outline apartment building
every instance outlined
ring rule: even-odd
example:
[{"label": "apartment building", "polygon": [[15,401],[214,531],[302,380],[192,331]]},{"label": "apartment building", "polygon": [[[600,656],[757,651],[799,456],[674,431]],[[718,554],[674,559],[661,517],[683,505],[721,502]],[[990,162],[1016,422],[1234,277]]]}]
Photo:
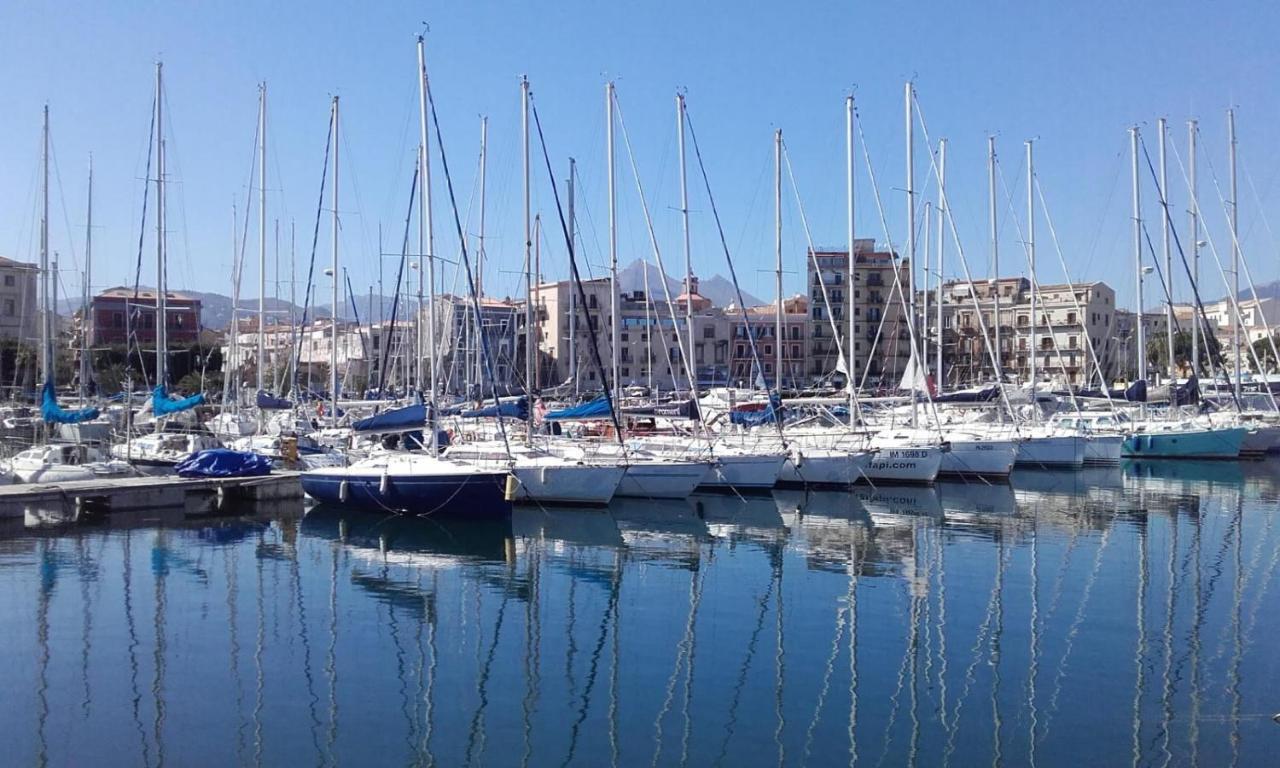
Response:
[{"label": "apartment building", "polygon": [[848,355],[848,312],[854,315],[853,364],[852,375],[869,388],[895,387],[909,362],[910,346],[903,297],[907,295],[909,264],[890,252],[876,250],[874,239],[859,239],[854,242],[854,285],[848,286],[849,254],[847,249],[822,249],[807,254],[808,340],[805,380],[808,385],[844,387],[847,381],[840,358],[841,349]]},{"label": "apartment building", "polygon": [[39,299],[37,285],[39,269],[36,265],[0,257],[0,337],[17,340],[29,340],[38,334]]},{"label": "apartment building", "polygon": [[[991,380],[992,352],[997,349],[1003,374],[1027,381],[1034,361],[1037,380],[1052,380],[1076,386],[1097,383],[1097,368],[1088,353],[1092,347],[1108,380],[1115,376],[1125,351],[1117,337],[1115,291],[1103,282],[1040,285],[1036,298],[1036,323],[1032,325],[1030,281],[1025,276],[981,281],[956,281],[944,283],[942,290],[944,370],[940,380],[951,387]],[[936,320],[931,319],[925,334],[931,345],[937,342]],[[995,309],[999,305],[998,325]],[[928,359],[934,368],[932,353]]]}]

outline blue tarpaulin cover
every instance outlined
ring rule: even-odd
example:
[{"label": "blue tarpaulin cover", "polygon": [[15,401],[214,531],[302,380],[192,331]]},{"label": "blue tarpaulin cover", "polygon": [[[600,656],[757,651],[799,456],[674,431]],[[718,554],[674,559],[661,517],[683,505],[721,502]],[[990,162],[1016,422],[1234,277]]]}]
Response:
[{"label": "blue tarpaulin cover", "polygon": [[181,399],[173,400],[168,397],[163,385],[157,385],[153,391],[152,403],[153,413],[156,417],[164,416],[191,409],[205,402],[205,396],[201,393]]},{"label": "blue tarpaulin cover", "polygon": [[384,433],[402,432],[422,429],[427,420],[427,409],[425,404],[417,403],[410,405],[390,410],[353,422],[352,429],[357,432]]},{"label": "blue tarpaulin cover", "polygon": [[779,417],[782,411],[780,398],[775,394],[771,394],[769,403],[765,408],[754,410],[737,410],[730,413],[731,424],[747,426],[756,426],[775,422]]},{"label": "blue tarpaulin cover", "polygon": [[256,394],[256,404],[259,409],[264,410],[286,410],[292,408],[292,403],[287,399],[276,397],[265,391],[258,391]]},{"label": "blue tarpaulin cover", "polygon": [[248,477],[268,475],[273,465],[269,458],[256,453],[235,451],[227,449],[206,449],[193,454],[177,465],[176,472],[182,478],[207,478]]},{"label": "blue tarpaulin cover", "polygon": [[590,420],[607,418],[610,413],[609,402],[605,396],[601,396],[592,401],[568,408],[548,413],[544,419],[548,420]]},{"label": "blue tarpaulin cover", "polygon": [[93,407],[68,411],[57,405],[53,383],[50,379],[45,382],[43,389],[41,408],[41,415],[46,423],[55,424],[73,424],[96,419],[99,415],[99,409]]}]

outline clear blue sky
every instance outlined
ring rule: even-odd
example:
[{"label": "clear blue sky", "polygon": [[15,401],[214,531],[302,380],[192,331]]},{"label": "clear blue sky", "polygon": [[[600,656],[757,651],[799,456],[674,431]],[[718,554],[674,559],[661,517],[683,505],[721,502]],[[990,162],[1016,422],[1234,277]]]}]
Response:
[{"label": "clear blue sky", "polygon": [[[382,222],[392,251],[403,225],[416,126],[414,37],[428,21],[428,61],[461,206],[466,207],[475,176],[481,113],[489,116],[488,283],[491,293],[514,294],[521,262],[518,76],[530,75],[559,179],[571,154],[579,160],[582,247],[597,274],[605,263],[603,83],[614,77],[670,272],[680,272],[673,95],[684,87],[743,286],[759,296],[773,296],[772,130],[783,128],[816,242],[844,242],[843,97],[854,87],[895,245],[905,238],[902,83],[914,77],[931,137],[950,139],[948,187],[963,246],[976,274],[987,274],[985,136],[995,132],[1019,223],[1024,219],[1022,141],[1036,136],[1036,164],[1074,279],[1105,279],[1132,303],[1127,126],[1141,123],[1154,146],[1154,119],[1167,115],[1178,150],[1185,154],[1186,119],[1202,120],[1202,206],[1220,251],[1229,243],[1210,168],[1226,187],[1225,108],[1238,107],[1243,245],[1259,282],[1280,277],[1275,240],[1264,224],[1264,211],[1280,229],[1280,166],[1274,144],[1280,8],[1270,2],[873,3],[503,2],[480,0],[465,3],[54,2],[4,4],[0,20],[0,255],[36,260],[40,109],[50,103],[55,160],[52,243],[62,255],[64,291],[80,291],[87,157],[93,152],[96,168],[94,289],[133,280],[154,62],[165,61],[172,166],[170,285],[231,293],[231,204],[245,205],[256,117],[256,83],[266,79],[270,92],[269,217],[297,221],[300,274],[309,254],[330,94],[343,96],[342,256],[360,293],[377,279],[377,229]],[[699,178],[691,168],[695,271],[727,272]],[[619,150],[621,260],[649,253],[626,154]],[[791,190],[785,190],[787,292],[801,290],[805,243]],[[1002,198],[1002,273],[1025,273],[1014,222]],[[859,156],[858,232],[885,240]],[[1042,282],[1062,279],[1043,218],[1038,225]],[[563,239],[549,229],[543,269],[552,278],[565,273]],[[456,249],[442,186],[436,196],[441,253]],[[242,296],[256,296],[256,233],[252,228]],[[535,206],[554,216],[545,170],[537,165]],[[920,140],[916,186],[932,198],[927,152]],[[1171,160],[1178,226],[1187,198]],[[142,274],[152,283],[154,246],[149,231]],[[1210,260],[1205,294],[1223,293]],[[326,220],[317,247],[327,262],[330,242]],[[1144,171],[1146,216],[1158,216]],[[951,243],[948,274],[960,273]]]}]

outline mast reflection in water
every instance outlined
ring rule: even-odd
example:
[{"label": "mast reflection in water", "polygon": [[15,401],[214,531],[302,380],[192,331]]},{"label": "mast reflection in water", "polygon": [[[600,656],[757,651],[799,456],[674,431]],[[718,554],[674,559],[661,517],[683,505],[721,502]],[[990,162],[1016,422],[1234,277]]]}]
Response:
[{"label": "mast reflection in water", "polygon": [[852,493],[787,491],[768,497],[697,496],[686,502],[625,500],[606,510],[519,507],[510,521],[466,522],[383,516],[327,508],[277,510],[257,516],[12,534],[0,540],[1,733],[9,765],[314,764],[568,765],[1089,764],[1268,765],[1280,746],[1275,687],[1280,665],[1269,640],[1280,635],[1280,490],[1276,463],[1136,463],[1110,470],[1016,472],[1010,485],[944,483],[932,488],[864,488]]}]

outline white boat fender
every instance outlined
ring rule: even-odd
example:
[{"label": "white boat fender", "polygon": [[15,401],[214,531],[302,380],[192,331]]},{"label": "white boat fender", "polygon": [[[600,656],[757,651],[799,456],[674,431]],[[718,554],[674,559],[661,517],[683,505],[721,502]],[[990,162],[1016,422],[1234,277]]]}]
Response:
[{"label": "white boat fender", "polygon": [[513,472],[507,475],[504,492],[504,499],[509,502],[515,500],[520,484],[520,482]]},{"label": "white boat fender", "polygon": [[346,502],[348,499],[348,480],[345,479],[340,482],[338,497],[341,502]]},{"label": "white boat fender", "polygon": [[385,496],[388,492],[389,486],[389,475],[384,471],[380,478],[379,490],[380,494]]}]

